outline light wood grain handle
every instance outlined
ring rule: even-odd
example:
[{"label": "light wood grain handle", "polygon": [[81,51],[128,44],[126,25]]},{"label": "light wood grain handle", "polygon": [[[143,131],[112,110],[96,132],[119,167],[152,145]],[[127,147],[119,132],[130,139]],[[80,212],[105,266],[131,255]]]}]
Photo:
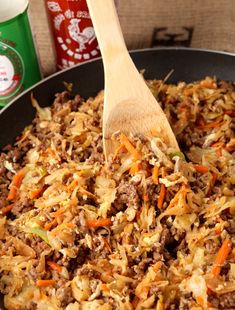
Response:
[{"label": "light wood grain handle", "polygon": [[120,52],[124,53],[128,53],[123,37],[115,5],[113,0],[87,0],[87,3],[94,27],[96,35],[98,41],[102,56],[105,61],[110,63],[113,57],[115,58]]}]

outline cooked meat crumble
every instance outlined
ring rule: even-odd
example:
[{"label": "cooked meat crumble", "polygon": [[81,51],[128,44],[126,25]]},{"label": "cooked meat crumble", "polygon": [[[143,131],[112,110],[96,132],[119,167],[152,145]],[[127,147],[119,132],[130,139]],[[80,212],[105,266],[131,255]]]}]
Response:
[{"label": "cooked meat crumble", "polygon": [[103,92],[85,101],[78,94],[74,97],[67,91],[57,95],[52,107],[40,108],[36,100],[31,98],[37,114],[31,125],[26,128],[13,146],[5,146],[0,155],[0,290],[4,295],[4,301],[6,309],[64,309],[68,310],[157,309],[235,309],[235,200],[234,196],[235,172],[235,140],[234,129],[235,107],[235,88],[234,84],[208,77],[203,80],[188,84],[181,82],[176,85],[168,84],[158,80],[146,81],[149,87],[162,106],[176,135],[181,151],[171,149],[157,137],[127,136],[122,133],[114,134],[120,145],[114,154],[105,162],[102,144],[102,122]]}]

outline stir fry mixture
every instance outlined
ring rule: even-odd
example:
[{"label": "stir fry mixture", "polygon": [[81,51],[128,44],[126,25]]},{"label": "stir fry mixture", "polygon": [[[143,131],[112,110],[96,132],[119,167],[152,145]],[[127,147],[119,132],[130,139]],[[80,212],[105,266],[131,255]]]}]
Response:
[{"label": "stir fry mixture", "polygon": [[235,309],[235,137],[234,133],[235,103],[235,88],[234,84],[208,77],[203,80],[188,84],[181,82],[176,85],[169,85],[160,80],[148,81],[148,85],[163,107],[179,143],[181,152],[171,149],[158,137],[150,139],[142,136],[127,136],[122,133],[116,133],[113,138],[120,142],[115,154],[105,162],[102,145],[102,118],[103,92],[85,102],[79,95],[73,96],[67,91],[57,95],[51,108],[41,108],[33,97],[32,101],[38,113],[32,124],[27,127],[14,145],[5,147],[0,157],[0,290],[4,295],[4,304],[7,309],[46,309],[87,310],[198,309]]}]

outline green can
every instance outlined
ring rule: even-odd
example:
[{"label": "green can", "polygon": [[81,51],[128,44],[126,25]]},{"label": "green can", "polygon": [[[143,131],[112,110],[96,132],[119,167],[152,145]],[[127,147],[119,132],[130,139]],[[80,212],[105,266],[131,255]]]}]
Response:
[{"label": "green can", "polygon": [[0,106],[4,106],[8,103],[21,92],[36,83],[41,79],[41,74],[33,39],[27,14],[28,4],[28,0],[1,0],[0,3]]}]

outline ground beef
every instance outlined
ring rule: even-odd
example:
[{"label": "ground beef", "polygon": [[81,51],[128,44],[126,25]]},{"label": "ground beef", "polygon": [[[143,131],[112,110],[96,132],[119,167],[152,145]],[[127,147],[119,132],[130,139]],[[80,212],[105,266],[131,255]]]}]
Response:
[{"label": "ground beef", "polygon": [[188,298],[184,298],[184,297],[180,299],[179,310],[189,310],[190,308],[190,300]]},{"label": "ground beef", "polygon": [[101,257],[106,258],[108,253],[109,254],[110,254],[108,249],[105,247],[105,243],[103,237],[100,235],[93,237],[93,245],[96,250],[95,251],[91,251],[90,256],[91,259],[95,259]]},{"label": "ground beef", "polygon": [[53,104],[53,111],[55,112],[61,110],[64,106],[65,103],[69,100],[71,96],[69,92],[67,91],[65,91],[61,93],[57,93],[56,96],[56,97]]},{"label": "ground beef", "polygon": [[21,215],[21,214],[29,211],[33,209],[33,204],[32,200],[26,198],[22,201],[16,201],[14,204],[14,206],[12,210],[11,209],[12,214],[16,216],[17,217]]},{"label": "ground beef", "polygon": [[[149,178],[146,180],[147,186],[146,192],[148,193],[148,197],[150,205],[156,205],[157,207],[157,201],[159,196],[157,192],[158,192],[158,186],[156,186],[153,182],[152,178]],[[161,212],[156,208],[156,210],[159,214]],[[157,213],[156,216],[158,215]]]},{"label": "ground beef", "polygon": [[229,292],[231,293],[225,293],[227,294],[220,295],[219,300],[219,309],[235,309],[235,296],[234,292]]},{"label": "ground beef", "polygon": [[115,201],[115,208],[119,210],[123,210],[126,206],[133,206],[137,208],[139,207],[140,201],[137,190],[137,188],[135,185],[128,183],[130,182],[121,181],[117,188],[117,198]]},{"label": "ground beef", "polygon": [[235,234],[235,223],[234,219],[227,219],[227,221],[229,224],[228,228],[227,226],[226,229],[227,230],[229,234]]},{"label": "ground beef", "polygon": [[93,140],[91,145],[93,150],[92,151],[91,156],[89,158],[89,163],[93,163],[98,162],[103,163],[105,158],[104,159],[103,147],[102,134],[100,134]]},{"label": "ground beef", "polygon": [[161,234],[160,241],[162,247],[164,248],[165,246],[166,245],[171,241],[172,237],[169,229],[165,227],[164,229],[163,227],[163,230]]},{"label": "ground beef", "polygon": [[[4,198],[0,197],[0,209],[5,207],[7,205],[7,201],[6,198],[3,197]],[[0,195],[3,196],[1,195],[2,193],[1,188],[0,190]]]},{"label": "ground beef", "polygon": [[234,85],[230,82],[222,80],[218,82],[220,88],[221,87],[223,88],[227,91],[233,91],[234,89]]},{"label": "ground beef", "polygon": [[167,307],[167,310],[179,310],[179,304],[178,303],[174,303],[174,304],[169,305],[169,307]]},{"label": "ground beef", "polygon": [[19,148],[14,147],[11,151],[8,152],[8,156],[6,156],[10,159],[12,159],[13,163],[19,162],[23,155],[24,155]]},{"label": "ground beef", "polygon": [[33,248],[36,252],[39,258],[40,256],[40,255],[44,250],[48,250],[50,249],[49,245],[39,237],[34,235],[33,239],[32,237],[30,238],[26,238],[26,244],[27,244]]},{"label": "ground beef", "polygon": [[7,154],[3,153],[1,154],[0,161],[0,172],[2,172],[6,173],[8,171],[4,169],[4,162],[7,161],[10,163],[11,163],[12,167],[15,171],[17,171],[21,168],[21,164],[25,154],[25,150],[24,152],[21,148],[10,146],[12,145],[8,145],[3,149],[6,151],[8,151]]},{"label": "ground beef", "polygon": [[32,268],[28,271],[28,275],[30,279],[31,277],[32,281],[36,281],[38,279],[47,279],[45,278],[50,277],[50,274],[46,272],[46,270],[38,272],[36,268]]},{"label": "ground beef", "polygon": [[58,253],[54,253],[53,255],[53,259],[52,260],[57,262],[60,265],[66,267],[71,277],[73,274],[75,277],[74,273],[76,273],[78,267],[79,269],[85,261],[87,257],[89,254],[89,249],[85,248],[81,246],[77,246],[77,253],[75,258],[72,258],[68,256],[62,256]]},{"label": "ground beef", "polygon": [[225,263],[225,264],[221,269],[220,275],[223,276],[224,275],[225,277],[228,273],[230,269],[230,263]]},{"label": "ground beef", "polygon": [[78,250],[77,257],[73,260],[76,262],[76,266],[80,266],[81,265],[85,262],[86,258],[87,257],[89,253],[89,249],[87,248],[82,247],[80,246]]},{"label": "ground beef", "polygon": [[152,248],[152,253],[154,261],[158,261],[162,259],[162,246],[158,243],[157,243],[153,245]]},{"label": "ground beef", "polygon": [[138,266],[140,270],[144,271],[145,272],[146,272],[148,268],[152,261],[152,260],[151,258],[148,258],[144,259],[140,262]]},{"label": "ground beef", "polygon": [[208,240],[205,244],[205,247],[208,253],[213,254],[217,253],[217,246],[212,240]]},{"label": "ground beef", "polygon": [[100,273],[99,272],[89,268],[88,266],[84,265],[82,267],[77,270],[77,275],[87,275],[91,278],[96,278],[100,276]]},{"label": "ground beef", "polygon": [[227,309],[225,310],[235,309],[235,296],[234,292],[230,292],[222,295],[209,294],[208,297],[208,301],[211,305],[212,306],[219,309]]},{"label": "ground beef", "polygon": [[[8,188],[14,173],[5,167],[5,160],[11,165],[16,172],[28,163],[28,159],[25,154],[31,146],[36,145],[42,157],[41,166],[45,168],[49,174],[60,168],[66,168],[67,163],[82,164],[92,164],[97,163],[97,171],[92,169],[92,176],[84,174],[84,188],[91,193],[95,193],[96,175],[107,175],[115,180],[117,189],[116,198],[106,216],[113,221],[113,227],[87,227],[86,223],[91,214],[100,208],[98,199],[89,198],[85,199],[80,192],[73,192],[74,201],[69,208],[71,215],[66,211],[63,216],[58,217],[58,225],[65,219],[75,225],[71,238],[67,242],[63,241],[62,247],[65,252],[52,249],[40,238],[33,234],[26,234],[16,225],[6,225],[7,234],[16,236],[35,250],[37,256],[31,260],[32,264],[30,270],[25,270],[26,276],[32,284],[37,279],[55,279],[55,286],[47,291],[48,295],[55,293],[60,306],[64,309],[68,304],[75,301],[72,295],[70,282],[77,275],[87,275],[91,280],[90,287],[94,293],[100,280],[104,281],[100,272],[91,270],[92,266],[102,266],[104,259],[104,271],[107,263],[107,276],[110,269],[115,268],[110,263],[110,259],[121,259],[122,255],[118,255],[122,245],[125,250],[128,263],[128,270],[123,274],[135,280],[131,283],[127,283],[120,294],[122,296],[130,296],[130,301],[134,298],[136,286],[145,276],[150,267],[154,266],[157,262],[161,262],[160,273],[163,281],[168,280],[170,294],[164,301],[166,309],[177,310],[187,310],[196,305],[196,300],[192,298],[192,294],[187,295],[176,287],[180,285],[176,273],[176,278],[171,278],[172,274],[171,265],[179,272],[183,279],[188,280],[192,272],[182,267],[176,260],[180,260],[179,252],[187,261],[187,256],[191,251],[182,229],[176,228],[173,224],[175,216],[164,216],[159,226],[156,220],[157,215],[164,212],[175,195],[182,187],[182,183],[167,187],[162,208],[157,208],[161,185],[153,183],[152,170],[157,160],[166,175],[179,171],[188,181],[187,187],[191,188],[193,193],[203,200],[208,194],[205,189],[211,180],[211,173],[202,173],[194,172],[188,162],[179,163],[173,167],[167,165],[143,145],[147,140],[142,140],[137,137],[132,141],[139,151],[144,150],[144,158],[141,158],[144,176],[143,183],[138,175],[132,176],[127,170],[122,176],[119,182],[116,172],[120,165],[119,156],[110,165],[108,173],[104,169],[104,157],[101,131],[102,117],[102,100],[90,99],[83,105],[80,96],[74,97],[67,91],[57,95],[52,110],[52,120],[49,127],[37,117],[28,131],[29,135],[15,147],[9,145],[0,156],[0,209],[10,203],[6,198],[9,192]],[[163,106],[170,117],[172,127],[187,158],[192,161],[191,165],[200,163],[200,159],[190,159],[191,146],[202,146],[206,136],[205,131],[196,129],[200,118],[208,112],[216,112],[215,107],[220,111],[222,107],[214,101],[212,111],[203,105],[205,100],[195,104],[194,100],[184,97],[184,93],[178,93],[181,89],[173,90],[171,94],[171,90],[166,95],[161,95],[162,100],[166,101]],[[233,168],[228,173],[224,171],[225,163],[218,158],[214,166],[219,172],[218,179],[210,194],[213,201],[222,195],[232,197],[232,184],[226,179],[230,193],[223,193],[219,187],[225,189],[223,182],[223,177],[230,176]],[[22,213],[33,210],[35,217],[39,214],[39,209],[33,209],[33,203],[25,198],[22,187],[19,191],[22,195],[20,203],[15,200],[13,209],[7,216],[7,221],[14,221]],[[207,221],[203,214],[203,207],[199,201],[188,194],[186,202],[197,214],[197,204],[199,213],[194,229],[203,227],[213,229],[216,223],[216,219]],[[212,293],[209,297],[210,303],[218,309],[235,309],[235,299],[232,294],[216,295]],[[80,135],[70,136],[70,129],[73,125],[75,113],[69,114],[73,111],[87,113],[88,117],[84,121],[85,132]],[[63,273],[57,272],[46,263],[45,270],[41,271],[39,261],[41,253],[47,249],[46,262],[52,261],[68,269],[68,279],[63,279]],[[221,213],[221,218],[225,217],[229,224],[225,228],[230,235],[230,240],[235,244],[235,232],[234,217],[227,210]],[[216,254],[224,239],[214,235],[215,241],[206,239],[205,254]],[[146,227],[143,219],[139,217],[141,207],[155,208],[155,214],[150,227]],[[0,249],[9,252],[10,258],[18,254],[12,241],[7,241],[7,236],[5,241],[0,241]],[[156,304],[160,295],[164,294],[165,288],[161,287],[153,281],[148,293],[148,297],[154,294]],[[153,244],[146,248],[142,243],[142,234],[147,236],[159,231],[161,226],[163,228],[159,239],[153,236]],[[63,204],[56,205],[46,209],[45,214],[38,216],[43,229],[44,219],[52,220],[50,213],[57,211]],[[67,186],[73,181],[74,173],[69,173],[62,180],[63,186],[59,187],[60,180],[57,180],[60,192],[67,191]],[[60,158],[52,161],[44,159],[44,155],[48,156],[47,148],[53,146]],[[228,261],[221,267],[221,274],[226,281],[232,258],[232,254],[228,256]],[[124,210],[129,207],[135,207],[137,214],[132,224]],[[104,293],[101,300],[116,309],[119,307],[113,297],[107,298]],[[220,140],[228,143],[233,124]],[[86,234],[90,235],[94,249],[90,250],[87,246]],[[202,264],[201,269],[206,273],[211,272],[211,264]],[[65,251],[72,249],[73,258],[69,257]],[[33,302],[24,309],[36,309]],[[223,84],[224,89],[231,90],[231,85]],[[110,245],[111,251],[104,241],[104,235]],[[97,127],[94,132],[89,133],[91,126]],[[8,293],[3,280],[3,292]],[[184,111],[181,115],[177,115],[177,109]],[[198,111],[192,116],[192,111]],[[35,143],[35,137],[40,141]],[[160,172],[160,178],[165,176]],[[117,211],[123,211],[116,216]],[[4,275],[2,271],[0,278]],[[88,146],[83,150],[84,145]]]},{"label": "ground beef", "polygon": [[37,304],[33,302],[31,302],[31,303],[23,309],[28,310],[36,310],[37,308]]},{"label": "ground beef", "polygon": [[0,156],[0,175],[2,175],[6,173],[6,169],[4,165],[4,161],[6,160],[6,154],[5,153],[1,153]]},{"label": "ground beef", "polygon": [[178,248],[180,245],[180,240],[176,240],[172,234],[170,229],[165,226],[161,234],[160,241],[162,251],[165,258],[170,259],[171,256],[174,257],[177,255]]},{"label": "ground beef", "polygon": [[212,305],[210,306],[217,308],[218,310],[219,304],[219,300],[217,296],[213,294],[209,294],[208,297],[208,302]]},{"label": "ground beef", "polygon": [[59,287],[56,292],[56,296],[59,300],[61,304],[61,307],[65,307],[70,303],[74,301],[74,299],[72,295],[72,292],[71,287],[63,287],[66,286],[62,283],[58,282],[58,285],[62,287]]}]

